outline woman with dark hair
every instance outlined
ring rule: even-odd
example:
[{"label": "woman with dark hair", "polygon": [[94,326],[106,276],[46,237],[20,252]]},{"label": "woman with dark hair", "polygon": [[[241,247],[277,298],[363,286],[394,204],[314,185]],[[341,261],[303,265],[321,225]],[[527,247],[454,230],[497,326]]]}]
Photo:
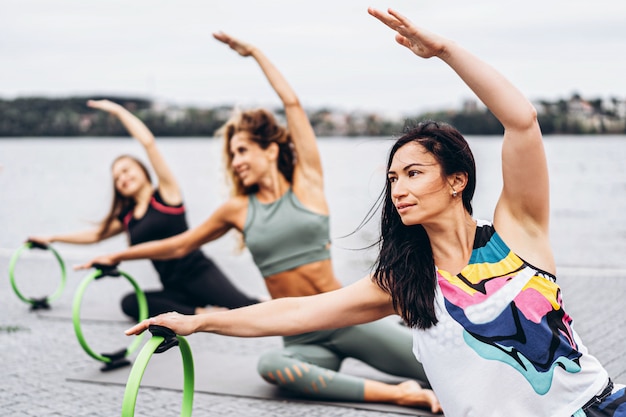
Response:
[{"label": "woman with dark hair", "polygon": [[310,297],[286,298],[227,312],[189,316],[171,313],[145,320],[126,332],[137,335],[153,324],[169,327],[179,335],[206,332],[245,337],[295,334],[364,323],[398,312],[412,330],[414,355],[421,360],[446,416],[626,417],[626,388],[613,384],[598,359],[590,355],[572,326],[572,319],[563,310],[562,293],[556,282],[556,267],[549,239],[549,192],[547,164],[535,109],[527,99],[497,71],[450,40],[423,30],[392,9],[385,13],[371,8],[368,12],[396,32],[396,41],[422,58],[437,57],[451,67],[505,127],[502,156],[503,188],[491,223],[473,219],[471,201],[475,185],[474,159],[465,140],[457,130],[444,124],[425,122],[407,132],[393,146],[387,164],[387,177],[382,212],[380,251],[373,274],[343,289]]},{"label": "woman with dark hair", "polygon": [[[137,159],[129,155],[118,156],[111,165],[114,197],[109,212],[99,226],[89,230],[48,236],[32,236],[29,240],[45,244],[56,242],[79,244],[89,244],[98,242],[124,232],[128,235],[130,246],[152,240],[161,239],[181,233],[188,229],[181,192],[175,178],[156,145],[153,135],[139,119],[119,104],[106,100],[89,100],[87,106],[105,111],[118,118],[132,136],[144,147],[158,180],[157,187],[153,186],[148,169]],[[163,286],[163,290],[145,291],[150,315],[171,311],[184,311],[186,315],[210,311],[216,307],[235,308],[257,303],[257,299],[246,296],[233,285],[213,261],[197,250],[180,257],[164,261],[152,261]],[[121,304],[125,314],[137,320],[139,315],[136,297],[134,292],[124,297]]]},{"label": "woman with dark hair", "polygon": [[[283,103],[288,129],[277,123],[273,115],[265,110],[250,110],[239,112],[223,126],[224,148],[229,177],[232,184],[232,197],[214,212],[202,225],[172,238],[131,247],[126,250],[96,259],[82,267],[89,267],[93,262],[111,264],[138,258],[165,259],[186,254],[234,229],[242,233],[245,245],[250,251],[272,298],[301,297],[332,291],[342,287],[334,273],[330,257],[330,235],[329,212],[324,190],[322,166],[314,132],[308,118],[295,93],[281,74],[260,50],[222,33],[216,33],[215,38],[227,44],[241,55],[254,57]],[[333,331],[313,332],[285,337],[283,349],[266,352],[259,358],[258,371],[264,379],[283,388],[308,397],[360,402],[385,402],[411,406],[424,406],[434,411],[440,410],[438,402],[431,389],[423,389],[416,380],[427,382],[422,366],[411,353],[411,335],[409,329],[396,323],[387,320]],[[347,357],[356,358],[384,372],[410,379],[399,384],[388,384],[338,372],[342,362]]]}]

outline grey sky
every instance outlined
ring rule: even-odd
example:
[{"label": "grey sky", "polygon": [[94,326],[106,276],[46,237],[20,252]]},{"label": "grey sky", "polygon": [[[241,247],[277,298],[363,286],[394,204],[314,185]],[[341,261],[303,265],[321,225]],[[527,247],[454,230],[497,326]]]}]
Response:
[{"label": "grey sky", "polygon": [[424,28],[452,38],[499,69],[530,98],[562,99],[576,92],[588,98],[617,96],[626,99],[626,2],[613,0],[527,0],[519,3],[500,0],[464,1],[370,0],[262,1],[254,0],[172,1],[156,0],[3,0],[0,9],[0,98],[33,95],[58,96],[100,94],[139,95],[170,103],[206,105],[222,104],[273,105],[279,103],[253,60],[243,58],[212,38],[211,33],[221,30],[263,49],[290,81],[306,107],[327,107],[407,113],[445,106],[457,106],[472,94],[445,65],[436,60],[423,61],[395,43],[392,32],[367,14],[367,7],[393,7]]}]

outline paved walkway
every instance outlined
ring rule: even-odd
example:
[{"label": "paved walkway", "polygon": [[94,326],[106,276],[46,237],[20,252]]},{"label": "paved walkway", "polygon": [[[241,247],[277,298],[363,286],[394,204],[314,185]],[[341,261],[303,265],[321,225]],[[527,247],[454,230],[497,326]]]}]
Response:
[{"label": "paved walkway", "polygon": [[[0,254],[0,358],[2,366],[2,377],[0,381],[0,415],[14,417],[39,416],[120,416],[124,386],[102,385],[67,381],[69,375],[100,365],[83,351],[76,339],[70,318],[46,318],[32,311],[13,294],[7,274],[9,257]],[[558,277],[564,291],[567,311],[575,318],[575,326],[592,353],[600,359],[617,382],[626,383],[626,362],[622,356],[626,349],[626,323],[622,309],[624,305],[623,295],[626,291],[626,271],[562,269]],[[229,417],[266,416],[383,417],[402,415],[313,404],[264,400],[195,393],[193,416],[224,416]],[[234,354],[252,355],[280,344],[279,338],[241,339],[203,334],[191,336],[190,342],[195,352],[204,349]],[[180,415],[181,392],[142,388],[138,396],[136,415],[155,416]],[[104,346],[113,339],[119,340],[113,350],[128,344],[121,332],[128,325],[123,323],[90,321],[83,324],[83,331],[91,346]],[[45,275],[56,266],[29,260],[26,266],[20,264],[18,279],[20,286],[33,285],[43,288],[54,288],[57,279]],[[70,309],[75,287],[86,274],[68,271],[68,283],[63,296],[53,304],[53,308]],[[98,302],[111,302],[116,305],[120,294],[108,289],[96,295]],[[199,368],[197,372],[207,372]]]}]

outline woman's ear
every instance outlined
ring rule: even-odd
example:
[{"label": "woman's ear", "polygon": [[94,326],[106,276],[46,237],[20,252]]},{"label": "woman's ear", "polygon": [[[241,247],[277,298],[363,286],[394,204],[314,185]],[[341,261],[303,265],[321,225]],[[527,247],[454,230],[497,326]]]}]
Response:
[{"label": "woman's ear", "polygon": [[468,174],[464,172],[459,172],[452,175],[448,177],[448,181],[452,189],[458,193],[462,192],[466,186],[468,181]]},{"label": "woman's ear", "polygon": [[279,145],[275,142],[271,142],[267,148],[266,147],[265,151],[269,156],[272,160],[278,160],[278,158],[280,151]]}]

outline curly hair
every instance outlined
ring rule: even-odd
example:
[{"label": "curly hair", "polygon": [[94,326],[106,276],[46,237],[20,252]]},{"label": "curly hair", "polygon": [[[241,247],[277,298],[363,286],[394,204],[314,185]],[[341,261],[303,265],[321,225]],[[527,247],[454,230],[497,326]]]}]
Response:
[{"label": "curly hair", "polygon": [[232,188],[232,195],[242,195],[254,193],[258,190],[258,186],[245,187],[232,168],[232,161],[233,157],[230,150],[230,141],[235,134],[241,132],[247,132],[251,140],[258,144],[263,149],[267,149],[273,142],[279,146],[278,169],[288,181],[292,183],[295,163],[295,154],[290,134],[286,128],[278,124],[272,113],[263,109],[254,109],[256,110],[239,111],[218,130],[223,136],[224,140],[223,149],[224,158],[227,169],[228,180]]}]

